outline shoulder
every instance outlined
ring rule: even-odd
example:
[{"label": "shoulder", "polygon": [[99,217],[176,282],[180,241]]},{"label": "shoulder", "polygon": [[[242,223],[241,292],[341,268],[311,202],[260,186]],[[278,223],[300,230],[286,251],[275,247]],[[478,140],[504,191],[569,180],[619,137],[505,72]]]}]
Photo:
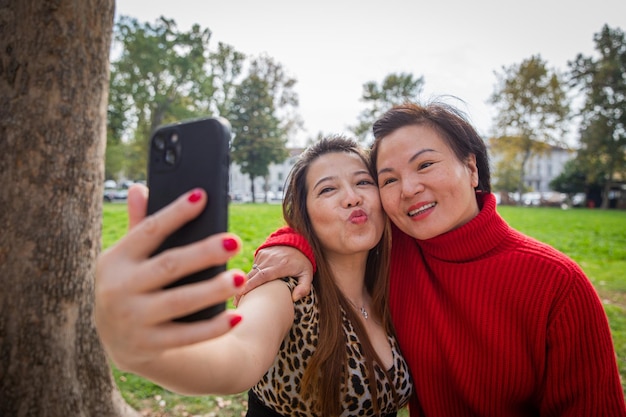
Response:
[{"label": "shoulder", "polygon": [[[312,285],[311,290],[307,296],[301,298],[297,301],[293,302],[295,318],[294,319],[294,324],[304,322],[312,322],[317,317],[316,294],[315,289]],[[296,277],[286,277],[276,281],[282,283],[288,288],[290,292],[293,292],[298,282]]]},{"label": "shoulder", "polygon": [[[237,309],[254,317],[254,321],[272,322],[276,323],[276,319],[285,320],[285,325],[293,320],[294,310],[290,288],[281,280],[273,280],[257,287],[245,294],[240,300]],[[248,320],[253,318],[251,316]]]},{"label": "shoulder", "polygon": [[509,237],[509,255],[514,262],[517,259],[524,262],[531,270],[536,269],[577,278],[586,276],[578,264],[568,256],[554,247],[550,245],[520,232],[512,228]]},{"label": "shoulder", "polygon": [[590,303],[594,305],[599,304],[599,298],[593,285],[578,263],[568,256],[552,246],[514,230],[511,234],[510,251],[505,255],[510,266],[519,270],[523,278],[528,281],[528,285],[534,285],[541,289],[543,294],[552,298],[552,312],[556,313],[565,305],[571,303],[582,303],[581,307]]}]

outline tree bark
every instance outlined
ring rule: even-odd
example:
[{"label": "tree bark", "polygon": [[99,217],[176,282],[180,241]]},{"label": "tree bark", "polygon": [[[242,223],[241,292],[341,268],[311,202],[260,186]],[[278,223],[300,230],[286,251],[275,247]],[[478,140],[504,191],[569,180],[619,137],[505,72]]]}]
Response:
[{"label": "tree bark", "polygon": [[100,249],[100,242],[110,47],[114,12],[114,0],[0,0],[0,181],[0,274],[2,286],[0,293],[0,416],[119,416],[136,414],[122,399],[113,381],[109,365],[96,333],[93,320],[93,288],[95,259]]}]

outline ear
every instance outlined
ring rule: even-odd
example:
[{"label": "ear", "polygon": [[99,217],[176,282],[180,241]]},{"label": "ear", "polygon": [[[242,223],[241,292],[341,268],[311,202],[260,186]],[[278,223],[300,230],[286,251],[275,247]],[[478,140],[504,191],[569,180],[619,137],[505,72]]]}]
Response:
[{"label": "ear", "polygon": [[470,175],[470,179],[472,187],[475,188],[478,186],[479,180],[478,170],[476,162],[476,158],[475,154],[470,154],[466,160],[466,166]]}]

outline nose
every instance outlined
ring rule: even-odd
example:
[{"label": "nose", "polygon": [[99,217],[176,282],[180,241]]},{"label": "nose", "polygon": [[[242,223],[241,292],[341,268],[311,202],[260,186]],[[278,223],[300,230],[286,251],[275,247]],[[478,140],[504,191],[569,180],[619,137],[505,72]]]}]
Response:
[{"label": "nose", "polygon": [[361,205],[362,203],[362,196],[355,190],[351,188],[348,188],[344,197],[344,203],[347,208],[355,207]]},{"label": "nose", "polygon": [[416,175],[409,177],[402,181],[401,192],[401,198],[410,198],[423,191],[424,187],[422,183]]}]

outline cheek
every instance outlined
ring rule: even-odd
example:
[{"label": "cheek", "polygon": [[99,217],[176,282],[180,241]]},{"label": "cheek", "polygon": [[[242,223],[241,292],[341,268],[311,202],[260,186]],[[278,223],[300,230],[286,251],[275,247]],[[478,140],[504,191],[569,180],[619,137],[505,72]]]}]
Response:
[{"label": "cheek", "polygon": [[313,232],[317,235],[317,227],[316,227],[320,222],[318,217],[318,212],[314,204],[313,205],[309,199],[307,199],[306,208],[309,220],[311,224]]},{"label": "cheek", "polygon": [[383,209],[387,215],[392,216],[395,214],[394,209],[397,210],[398,208],[397,197],[393,191],[389,190],[380,190],[380,196],[381,202]]}]

